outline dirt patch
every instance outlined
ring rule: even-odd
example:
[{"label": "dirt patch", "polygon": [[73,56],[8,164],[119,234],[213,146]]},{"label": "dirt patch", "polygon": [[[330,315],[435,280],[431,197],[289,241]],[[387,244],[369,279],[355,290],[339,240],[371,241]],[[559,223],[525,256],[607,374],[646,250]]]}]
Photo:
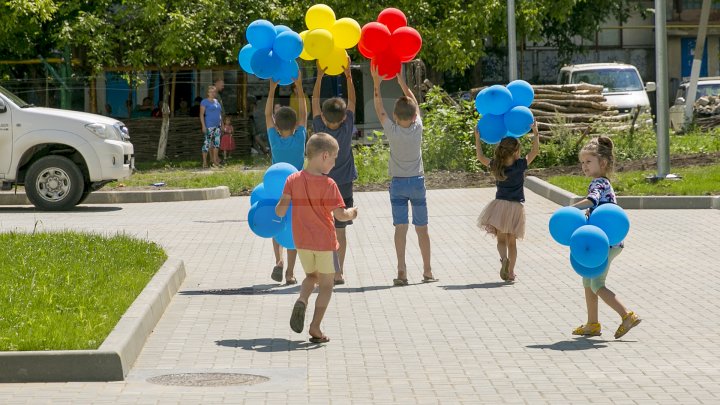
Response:
[{"label": "dirt patch", "polygon": [[[479,173],[437,171],[426,173],[426,188],[433,189],[472,188],[492,187],[496,184],[493,177],[489,172]],[[704,154],[680,155],[671,157],[670,168],[711,165],[720,162],[720,152]],[[559,175],[583,175],[579,165],[569,166],[535,169],[529,169],[527,174],[543,179]],[[643,170],[655,170],[657,166],[657,158],[649,158],[631,161],[624,161],[616,164],[616,172]],[[354,191],[384,191],[388,189],[388,183],[381,184],[355,185]]]},{"label": "dirt patch", "polygon": [[[433,189],[474,188],[492,187],[496,184],[493,176],[488,172],[474,173],[442,171],[426,172],[426,188]],[[671,157],[670,168],[711,165],[720,163],[720,152],[700,154],[678,155]],[[529,169],[527,174],[544,179],[558,175],[583,175],[579,165],[537,169]],[[630,161],[624,161],[616,164],[616,172],[643,170],[655,170],[657,166],[657,158],[648,158]],[[388,191],[388,182],[362,185],[354,184],[354,191],[358,192],[369,191]],[[104,190],[116,191],[161,190],[170,190],[175,188],[149,186],[127,187],[122,186]],[[236,195],[248,196],[251,190],[243,190]]]}]

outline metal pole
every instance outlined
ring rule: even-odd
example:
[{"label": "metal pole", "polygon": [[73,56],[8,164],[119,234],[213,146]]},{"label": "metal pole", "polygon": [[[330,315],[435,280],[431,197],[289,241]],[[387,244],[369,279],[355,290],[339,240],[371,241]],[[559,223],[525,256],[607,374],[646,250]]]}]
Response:
[{"label": "metal pole", "polygon": [[710,10],[711,0],[703,0],[701,12],[700,23],[697,36],[693,62],[691,72],[691,76],[687,94],[686,95],[686,102],[684,114],[684,127],[686,127],[692,122],[693,108],[697,92],[697,84],[702,64],[702,58],[704,51],[707,30]]},{"label": "metal pole", "polygon": [[657,93],[656,91],[657,107],[656,140],[657,140],[657,178],[664,178],[668,175],[670,158],[669,153],[669,124],[668,120],[669,106],[669,99],[667,65],[667,42],[666,19],[666,0],[655,0],[655,13],[656,71]]},{"label": "metal pole", "polygon": [[507,5],[508,19],[507,23],[508,31],[508,45],[509,81],[517,80],[517,52],[515,18],[515,0],[508,0]]}]

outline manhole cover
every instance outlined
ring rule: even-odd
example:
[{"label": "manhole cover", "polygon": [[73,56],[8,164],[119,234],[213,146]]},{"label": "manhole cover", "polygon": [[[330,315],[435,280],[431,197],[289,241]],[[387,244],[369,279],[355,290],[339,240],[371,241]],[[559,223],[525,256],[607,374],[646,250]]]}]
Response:
[{"label": "manhole cover", "polygon": [[162,375],[150,378],[147,381],[151,383],[170,386],[188,386],[207,387],[222,386],[245,385],[253,385],[269,381],[268,377],[250,374],[232,373],[185,373],[181,374],[174,374]]}]

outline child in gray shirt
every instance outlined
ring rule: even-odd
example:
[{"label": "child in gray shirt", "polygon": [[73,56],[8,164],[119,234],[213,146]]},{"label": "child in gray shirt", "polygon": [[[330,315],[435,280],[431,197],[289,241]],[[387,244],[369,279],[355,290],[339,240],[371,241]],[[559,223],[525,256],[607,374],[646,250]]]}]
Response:
[{"label": "child in gray shirt", "polygon": [[430,263],[431,250],[428,228],[428,216],[423,164],[421,151],[423,127],[417,100],[406,84],[400,73],[397,80],[405,95],[396,100],[392,121],[388,116],[383,105],[380,89],[381,81],[385,78],[379,76],[377,66],[372,66],[371,71],[374,84],[374,106],[390,146],[389,176],[391,176],[390,195],[395,233],[395,245],[398,262],[398,276],[392,281],[395,286],[408,286],[407,271],[405,259],[406,237],[409,225],[409,202],[412,209],[412,217],[417,235],[423,262],[423,283],[435,282]]}]

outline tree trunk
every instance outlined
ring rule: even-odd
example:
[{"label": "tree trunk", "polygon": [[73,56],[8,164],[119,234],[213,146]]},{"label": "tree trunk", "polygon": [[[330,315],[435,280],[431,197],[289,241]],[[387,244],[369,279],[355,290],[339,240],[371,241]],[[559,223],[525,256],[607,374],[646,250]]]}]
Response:
[{"label": "tree trunk", "polygon": [[[158,143],[157,160],[162,160],[167,156],[165,156],[168,138],[170,119],[169,97],[170,85],[167,75],[164,71],[161,71],[161,75],[163,79],[164,93],[163,91],[162,114],[162,119],[163,119],[159,141]],[[174,79],[174,72],[173,77]]]}]

